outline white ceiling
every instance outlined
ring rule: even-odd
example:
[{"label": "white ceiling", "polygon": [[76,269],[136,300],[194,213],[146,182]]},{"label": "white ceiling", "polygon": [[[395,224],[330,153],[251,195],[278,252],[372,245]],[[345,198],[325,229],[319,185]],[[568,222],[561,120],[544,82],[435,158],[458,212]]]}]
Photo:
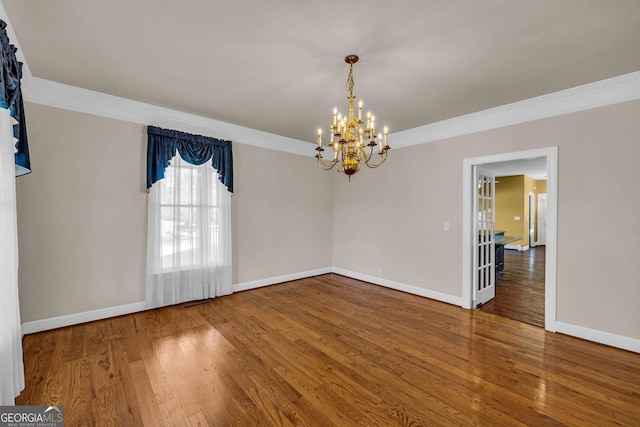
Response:
[{"label": "white ceiling", "polygon": [[388,125],[391,133],[640,70],[640,0],[562,0],[366,0],[335,1],[275,0],[265,2],[250,0],[185,0],[181,1],[133,0],[87,1],[83,0],[1,0],[33,76],[207,117],[313,143],[318,126],[328,127],[333,106],[346,113],[346,54],[358,54],[361,59],[355,66],[355,95],[376,113],[378,125]]}]

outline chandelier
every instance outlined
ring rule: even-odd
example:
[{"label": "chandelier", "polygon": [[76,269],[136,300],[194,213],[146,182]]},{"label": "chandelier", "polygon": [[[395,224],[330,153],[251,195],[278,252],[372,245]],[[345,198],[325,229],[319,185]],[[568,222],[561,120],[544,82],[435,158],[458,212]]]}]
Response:
[{"label": "chandelier", "polygon": [[[355,113],[353,87],[354,87],[353,66],[360,59],[355,55],[349,55],[344,59],[350,66],[346,87],[349,93],[347,97],[349,101],[349,111],[348,116],[342,116],[335,107],[333,113],[333,123],[330,127],[330,140],[328,146],[333,152],[333,158],[329,163],[325,162],[322,156],[324,149],[322,143],[322,128],[318,129],[316,156],[319,167],[325,170],[330,170],[340,162],[342,163],[336,170],[342,172],[350,177],[359,171],[361,162],[372,168],[378,167],[386,160],[387,152],[390,148],[388,144],[388,128],[384,128],[383,133],[375,134],[375,116],[369,111],[366,116],[366,125],[362,120],[363,101],[359,100],[357,118]],[[377,160],[373,149],[377,146]]]}]

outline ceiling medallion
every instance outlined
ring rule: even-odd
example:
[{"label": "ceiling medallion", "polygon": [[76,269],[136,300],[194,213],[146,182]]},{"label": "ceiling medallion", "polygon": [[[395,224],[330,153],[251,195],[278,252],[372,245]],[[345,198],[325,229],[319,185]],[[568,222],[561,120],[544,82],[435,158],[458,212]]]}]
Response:
[{"label": "ceiling medallion", "polygon": [[[347,55],[344,60],[350,65],[346,88],[350,94],[346,97],[349,101],[349,111],[348,116],[342,116],[335,107],[333,113],[333,123],[330,127],[330,140],[328,146],[333,152],[333,159],[327,164],[321,155],[324,150],[322,143],[322,128],[318,128],[316,155],[319,167],[325,170],[331,170],[337,163],[342,162],[336,170],[350,177],[359,171],[361,161],[372,169],[380,166],[386,159],[387,153],[390,148],[388,144],[388,130],[385,126],[383,133],[375,134],[375,116],[369,111],[366,116],[366,126],[362,119],[363,101],[359,100],[357,118],[354,109],[354,101],[356,97],[353,93],[354,82],[353,71],[353,64],[357,63],[359,59],[357,55]],[[374,149],[377,145],[377,156],[375,160]],[[370,147],[368,155],[365,147]]]}]

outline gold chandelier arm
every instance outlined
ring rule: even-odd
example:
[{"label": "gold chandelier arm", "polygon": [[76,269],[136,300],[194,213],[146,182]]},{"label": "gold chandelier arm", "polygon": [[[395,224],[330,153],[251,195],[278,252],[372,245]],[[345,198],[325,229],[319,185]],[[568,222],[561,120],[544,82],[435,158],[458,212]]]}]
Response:
[{"label": "gold chandelier arm", "polygon": [[315,157],[317,158],[319,167],[324,170],[329,170],[333,168],[338,162],[337,156],[331,163],[325,163],[322,157],[320,152],[318,152],[318,153]]},{"label": "gold chandelier arm", "polygon": [[363,162],[370,168],[376,168],[382,164],[386,160],[389,147],[385,147],[382,152],[377,152],[380,156],[379,162],[375,163],[372,162],[374,146],[370,146],[370,152],[368,157],[366,153],[365,147],[360,147]]}]

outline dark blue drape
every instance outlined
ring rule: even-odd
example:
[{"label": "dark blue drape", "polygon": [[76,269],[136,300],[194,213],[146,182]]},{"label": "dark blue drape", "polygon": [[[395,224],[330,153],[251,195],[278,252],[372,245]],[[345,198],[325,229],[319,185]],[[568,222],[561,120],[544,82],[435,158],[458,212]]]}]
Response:
[{"label": "dark blue drape", "polygon": [[0,74],[0,108],[10,109],[10,115],[18,122],[13,127],[13,133],[14,137],[17,141],[15,145],[15,154],[16,176],[23,175],[31,172],[26,129],[26,123],[20,81],[22,77],[22,63],[17,60],[15,54],[17,50],[10,42],[6,30],[7,25],[4,21],[0,20],[0,35],[2,70]]},{"label": "dark blue drape", "polygon": [[164,129],[148,125],[147,132],[148,136],[147,159],[147,188],[151,187],[157,181],[164,178],[165,170],[168,166],[170,161],[178,152],[183,159],[189,163],[199,165],[211,160],[212,166],[218,173],[220,181],[226,186],[229,192],[233,193],[233,168],[232,145],[230,141],[219,140],[215,138],[190,134],[178,131]]}]

